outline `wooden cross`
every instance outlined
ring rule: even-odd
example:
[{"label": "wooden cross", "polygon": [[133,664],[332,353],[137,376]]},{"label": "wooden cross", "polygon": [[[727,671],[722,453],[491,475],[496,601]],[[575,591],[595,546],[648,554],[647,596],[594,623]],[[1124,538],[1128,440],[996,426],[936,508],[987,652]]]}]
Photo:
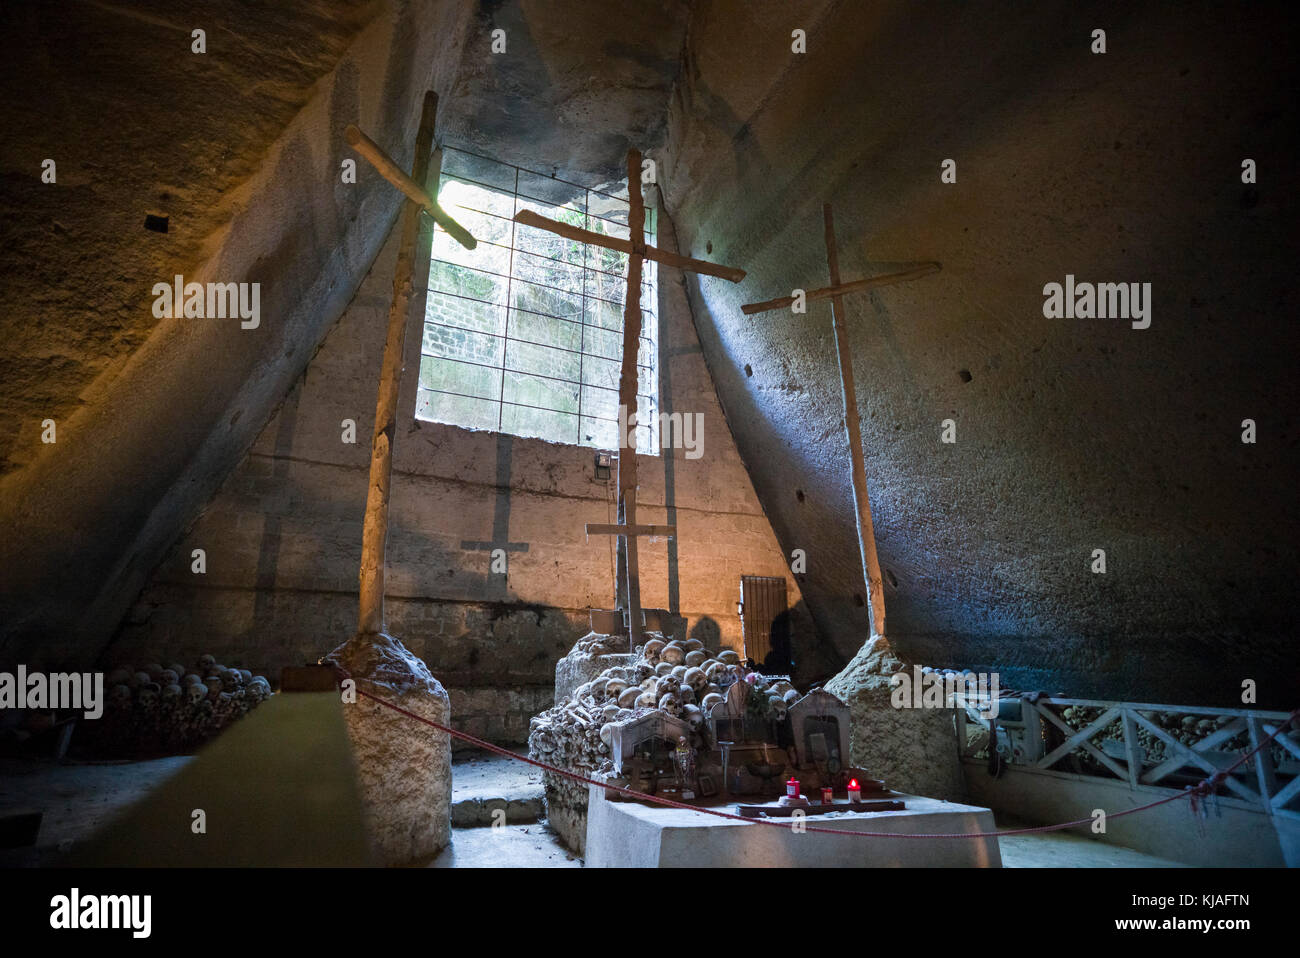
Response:
[{"label": "wooden cross", "polygon": [[[385,559],[391,482],[392,449],[406,329],[408,322],[412,290],[428,284],[416,276],[417,269],[428,270],[432,231],[421,222],[420,213],[426,211],[455,238],[471,250],[476,244],[474,237],[441,209],[432,196],[437,196],[442,151],[432,152],[438,99],[432,91],[425,94],[410,178],[382,150],[354,126],[346,128],[347,140],[387,179],[412,198],[403,207],[399,248],[376,406],[367,500],[363,526],[363,544],[360,574],[359,633],[372,634],[384,632]],[[421,184],[427,182],[433,188],[431,197]]]},{"label": "wooden cross", "polygon": [[[637,356],[642,325],[640,303],[642,261],[648,258],[664,266],[719,277],[738,284],[744,277],[745,271],[682,256],[644,244],[644,205],[641,189],[641,153],[630,149],[627,156],[629,204],[629,240],[613,238],[543,217],[530,210],[521,210],[513,216],[516,223],[548,231],[578,242],[615,250],[628,256],[627,289],[625,300],[623,348],[619,387],[619,404],[630,416],[635,414],[638,378]],[[636,428],[630,428],[627,436],[619,435],[618,480],[618,522],[614,524],[586,524],[586,535],[616,535],[626,558],[627,606],[631,646],[636,647],[642,635],[642,610],[640,600],[637,537],[676,537],[676,526],[639,525],[636,520]],[[623,419],[620,415],[620,434],[623,430]]]},{"label": "wooden cross", "polygon": [[[859,547],[868,589],[870,624],[873,636],[885,636],[885,609],[883,597],[883,582],[876,548],[866,480],[864,459],[850,348],[845,327],[846,317],[843,295],[915,279],[940,271],[940,263],[926,263],[911,270],[843,283],[840,276],[831,204],[823,206],[825,243],[831,286],[807,292],[804,301],[830,298],[832,305],[832,316],[844,406],[844,419],[849,447]],[[798,301],[794,295],[760,303],[743,305],[742,312],[748,315],[769,310],[788,307]]]}]

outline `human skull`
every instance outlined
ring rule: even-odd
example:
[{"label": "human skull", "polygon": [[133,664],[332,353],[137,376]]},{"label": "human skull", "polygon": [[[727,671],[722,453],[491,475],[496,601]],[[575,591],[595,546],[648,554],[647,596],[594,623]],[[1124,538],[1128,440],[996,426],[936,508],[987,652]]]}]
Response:
[{"label": "human skull", "polygon": [[255,690],[260,700],[264,700],[270,697],[273,693],[269,680],[262,676],[255,676],[249,686],[250,690]]},{"label": "human skull", "polygon": [[684,681],[684,679],[688,671],[687,665],[676,665],[672,670],[670,674],[680,682]]},{"label": "human skull", "polygon": [[655,674],[659,676],[665,676],[671,673],[673,669],[673,665],[670,662],[662,661],[655,666]]},{"label": "human skull", "polygon": [[604,684],[604,689],[605,695],[616,699],[627,687],[627,683],[623,680],[619,678],[611,678]]},{"label": "human skull", "polygon": [[675,716],[680,716],[682,709],[682,704],[678,696],[670,692],[661,697],[656,706],[661,710]]},{"label": "human skull", "polygon": [[697,729],[703,726],[706,719],[706,713],[702,708],[696,705],[689,704],[685,706],[685,716],[692,728]]},{"label": "human skull", "polygon": [[657,702],[657,696],[655,690],[648,690],[641,693],[634,704],[638,707],[643,707],[652,708],[656,706]]},{"label": "human skull", "polygon": [[145,709],[151,709],[157,705],[159,700],[160,692],[158,684],[151,682],[141,684],[137,691],[137,701],[140,706]]},{"label": "human skull", "polygon": [[661,697],[667,694],[679,692],[681,685],[680,681],[675,676],[669,675],[661,678],[657,685],[657,694]]},{"label": "human skull", "polygon": [[211,677],[206,682],[207,693],[210,698],[214,700],[222,693],[222,684],[219,678]]},{"label": "human skull", "polygon": [[715,660],[703,667],[704,673],[710,682],[717,684],[726,673],[726,666],[719,661]]},{"label": "human skull", "polygon": [[791,688],[782,695],[783,700],[788,707],[793,705],[803,696],[795,689]]},{"label": "human skull", "polygon": [[703,709],[707,711],[711,711],[713,707],[723,702],[723,696],[716,692],[710,692],[704,696],[700,704]]},{"label": "human skull", "polygon": [[643,646],[642,653],[645,659],[652,665],[657,663],[665,643],[662,639],[650,639]]},{"label": "human skull", "polygon": [[187,700],[191,706],[197,705],[205,699],[209,693],[208,688],[200,682],[196,682],[186,686],[185,691]]},{"label": "human skull", "polygon": [[204,674],[211,674],[212,670],[216,663],[215,657],[210,654],[205,654],[199,657],[198,663],[200,670]]},{"label": "human skull", "polygon": [[642,694],[642,690],[636,686],[632,686],[624,689],[619,695],[617,701],[620,708],[634,708],[638,697]]},{"label": "human skull", "polygon": [[179,674],[168,668],[162,670],[157,681],[163,687],[174,684],[179,684],[180,678]]},{"label": "human skull", "polygon": [[784,700],[776,696],[774,696],[769,699],[769,705],[773,716],[776,721],[784,721],[787,716],[788,708]]},{"label": "human skull", "polygon": [[655,674],[654,667],[648,663],[644,662],[640,662],[634,667],[633,672],[634,680],[638,683],[642,682],[648,677]]},{"label": "human skull", "polygon": [[612,744],[614,726],[612,722],[607,722],[601,726],[599,733],[601,741],[607,746]]},{"label": "human skull", "polygon": [[685,659],[686,651],[680,643],[674,641],[666,644],[660,652],[660,659],[675,666],[682,663]]},{"label": "human skull", "polygon": [[201,677],[196,674],[191,672],[184,675],[181,681],[182,686],[202,685],[203,681]]},{"label": "human skull", "polygon": [[114,706],[120,708],[124,707],[129,708],[132,698],[132,692],[130,686],[124,683],[118,683],[113,686],[110,692],[110,703]]},{"label": "human skull", "polygon": [[734,649],[723,649],[716,654],[716,659],[726,665],[738,665],[740,662],[740,656]]},{"label": "human skull", "polygon": [[708,680],[702,669],[698,667],[692,667],[687,670],[683,677],[684,683],[690,687],[696,692],[697,696],[702,696],[708,684]]},{"label": "human skull", "polygon": [[682,645],[687,652],[696,651],[701,651],[705,648],[704,644],[701,640],[694,638],[688,638]]},{"label": "human skull", "polygon": [[141,671],[137,671],[132,677],[128,684],[138,690],[143,685],[152,681],[147,672]]},{"label": "human skull", "polygon": [[243,684],[247,684],[252,681],[253,675],[250,670],[244,669],[236,670],[240,675]]},{"label": "human skull", "polygon": [[689,667],[699,667],[708,660],[707,653],[701,650],[692,650],[687,653],[684,662]]}]

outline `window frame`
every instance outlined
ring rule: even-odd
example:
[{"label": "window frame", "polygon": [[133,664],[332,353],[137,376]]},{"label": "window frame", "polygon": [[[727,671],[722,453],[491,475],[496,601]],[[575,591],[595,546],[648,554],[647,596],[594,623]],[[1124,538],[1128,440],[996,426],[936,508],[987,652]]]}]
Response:
[{"label": "window frame", "polygon": [[[479,238],[476,252],[463,251],[436,225],[430,249],[430,272],[425,313],[422,318],[414,418],[581,447],[605,449],[618,447],[617,377],[622,357],[601,352],[601,339],[621,352],[626,273],[607,270],[609,256],[620,258],[626,269],[626,255],[610,251],[602,261],[592,262],[604,248],[582,243],[582,264],[526,247],[525,238],[534,234],[557,238],[513,221],[513,214],[528,206],[551,218],[574,222],[579,216],[583,228],[626,237],[627,184],[619,184],[616,192],[540,173],[446,144],[438,201],[454,218],[487,217],[510,223],[508,238]],[[657,265],[646,259],[642,280],[642,327],[638,357],[638,453],[659,454],[659,317]],[[538,405],[507,396],[510,386],[522,391],[537,380],[574,388],[572,409]],[[446,299],[464,301],[468,309],[503,311],[495,330],[455,324],[433,310]],[[519,299],[531,288],[582,301],[576,319]],[[438,349],[439,330],[461,335],[462,344],[495,342],[488,363],[454,355],[451,344]],[[580,281],[581,297],[570,288],[550,285],[519,273],[533,260],[562,276],[571,269]],[[493,208],[508,199],[512,216],[469,205],[474,198],[442,200],[444,188],[455,182],[493,195],[477,205]],[[503,303],[493,289],[476,297],[443,275],[467,271],[504,286]],[[434,384],[461,367],[485,369],[486,395],[475,395],[471,374],[457,384],[464,392]],[[545,349],[577,356],[577,379],[540,368]],[[563,344],[568,337],[528,334],[528,317],[576,328],[577,348]],[[520,187],[521,177],[537,178],[559,196],[572,195],[562,206]],[[478,251],[485,247],[505,253],[506,273],[491,270]],[[473,176],[475,164],[499,168],[512,187],[485,181],[497,174]],[[657,208],[646,209],[645,241],[653,245],[657,229]],[[604,413],[610,399],[601,393],[614,395],[614,416],[600,415],[587,404],[599,401]],[[558,423],[571,418],[573,429],[539,426],[547,413]],[[588,377],[589,362],[612,364],[593,382]],[[616,280],[623,291],[617,300],[601,297]],[[460,397],[444,404],[444,410],[430,410],[435,396]],[[476,418],[467,411],[478,405],[486,415]],[[507,410],[536,410],[511,417]],[[607,311],[606,324],[593,309]],[[610,315],[618,317],[616,326],[607,325]],[[532,353],[536,363],[520,358]],[[496,426],[488,424],[495,410]]]}]

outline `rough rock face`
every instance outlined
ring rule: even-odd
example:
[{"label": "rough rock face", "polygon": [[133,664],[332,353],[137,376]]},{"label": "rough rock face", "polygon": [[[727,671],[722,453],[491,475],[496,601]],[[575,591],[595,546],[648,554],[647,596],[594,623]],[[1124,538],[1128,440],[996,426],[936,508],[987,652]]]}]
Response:
[{"label": "rough rock face", "polygon": [[[1126,7],[1124,53],[1113,46],[1104,68],[1079,74],[1090,28],[1055,5],[1036,5],[1021,18],[956,15],[934,24],[900,0],[863,5],[819,0],[796,7],[810,53],[790,57],[790,3],[718,0],[692,5],[682,72],[672,99],[659,173],[681,253],[742,266],[750,276],[739,286],[687,274],[702,350],[753,484],[786,554],[798,546],[810,560],[800,585],[819,630],[847,660],[859,649],[867,624],[862,568],[856,563],[857,545],[829,305],[813,303],[797,322],[774,311],[755,323],[738,306],[826,280],[822,203],[832,203],[844,278],[881,274],[925,259],[942,262],[942,273],[844,300],[891,642],[908,659],[1002,674],[1004,685],[1106,699],[1239,705],[1240,679],[1260,673],[1261,707],[1290,709],[1300,693],[1294,643],[1299,503],[1282,477],[1297,473],[1293,329],[1273,317],[1295,314],[1300,286],[1269,281],[1293,245],[1297,167],[1284,163],[1272,188],[1227,176],[1226,144],[1250,143],[1240,156],[1295,155],[1296,124],[1267,119],[1290,115],[1292,96],[1269,79],[1295,58],[1295,43],[1263,43],[1277,17],[1269,5],[1249,5],[1226,32],[1214,8],[1171,10],[1151,3]],[[1141,331],[1122,320],[1046,320],[1043,287],[1070,274],[1083,281],[1152,282],[1153,325]],[[941,185],[937,143],[951,144],[961,184]],[[1258,445],[1240,441],[1244,417],[1261,424]],[[1089,556],[1104,548],[1110,571],[1094,575]],[[939,441],[944,417],[958,424],[955,444]],[[1278,423],[1277,442],[1264,439],[1263,423]],[[1149,106],[1176,96],[1177,111]]]},{"label": "rough rock face", "polygon": [[953,801],[965,798],[965,787],[958,756],[953,710],[948,708],[897,709],[892,706],[890,676],[905,667],[885,638],[869,639],[849,664],[824,687],[849,705],[851,712],[851,762],[886,782],[894,790]]},{"label": "rough rock face", "polygon": [[[383,864],[407,864],[432,857],[450,843],[451,755],[449,736],[384,707],[361,695],[355,703],[345,706],[345,719],[356,757],[371,843]],[[358,689],[383,698],[407,710],[444,725],[450,722],[448,693],[419,658],[410,653],[397,639],[381,634],[355,636],[323,658],[321,663],[342,666],[355,679]]]}]

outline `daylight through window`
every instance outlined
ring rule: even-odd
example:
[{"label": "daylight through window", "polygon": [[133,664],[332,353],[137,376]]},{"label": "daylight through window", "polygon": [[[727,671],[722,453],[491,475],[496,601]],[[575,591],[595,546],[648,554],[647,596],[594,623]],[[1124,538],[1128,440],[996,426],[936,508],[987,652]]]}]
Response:
[{"label": "daylight through window", "polygon": [[[628,238],[626,185],[581,186],[445,146],[439,203],[478,239],[477,250],[464,250],[440,228],[435,231],[423,338],[416,416],[421,419],[614,450],[618,445],[618,385],[621,363],[627,256],[512,222],[520,208],[606,235]],[[653,260],[644,263],[638,395],[638,452],[657,454],[657,268]],[[655,242],[656,209],[646,209],[646,243]]]}]

